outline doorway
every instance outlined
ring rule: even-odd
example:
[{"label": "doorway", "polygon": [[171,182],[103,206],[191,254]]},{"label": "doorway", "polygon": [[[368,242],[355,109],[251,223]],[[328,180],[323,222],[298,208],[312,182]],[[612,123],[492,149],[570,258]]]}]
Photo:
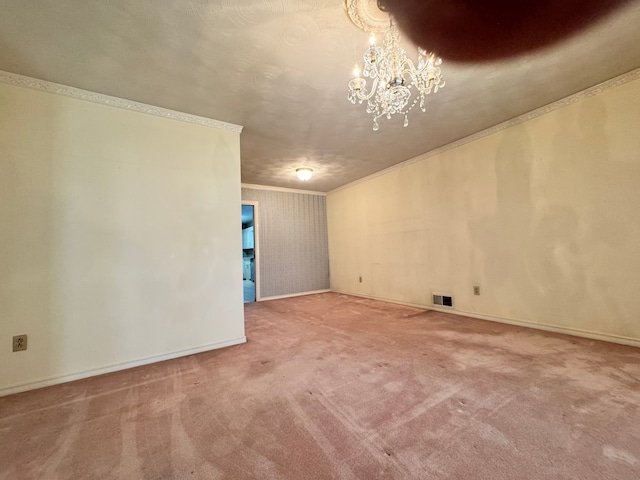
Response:
[{"label": "doorway", "polygon": [[257,202],[242,201],[242,240],[243,262],[243,289],[244,303],[254,302],[260,299],[258,278],[259,276],[258,259],[258,227]]}]

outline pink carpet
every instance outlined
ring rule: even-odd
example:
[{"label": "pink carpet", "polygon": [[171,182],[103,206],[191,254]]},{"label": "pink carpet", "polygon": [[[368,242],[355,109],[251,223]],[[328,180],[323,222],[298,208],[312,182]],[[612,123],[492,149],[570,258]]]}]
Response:
[{"label": "pink carpet", "polygon": [[0,399],[0,479],[510,479],[640,479],[640,349],[454,316],[336,294],[323,294],[246,305],[247,344],[7,397]]}]

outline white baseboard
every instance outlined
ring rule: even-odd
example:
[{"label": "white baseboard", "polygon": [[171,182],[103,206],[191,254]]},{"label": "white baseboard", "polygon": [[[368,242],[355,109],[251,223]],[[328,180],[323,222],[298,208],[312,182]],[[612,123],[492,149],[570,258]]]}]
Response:
[{"label": "white baseboard", "polygon": [[453,308],[444,308],[431,305],[424,305],[416,304],[373,296],[337,290],[332,290],[333,292],[348,295],[391,303],[434,311],[501,323],[547,331],[614,343],[636,347],[640,348],[640,339],[613,334],[553,325],[541,323],[506,318],[464,311]]},{"label": "white baseboard", "polygon": [[311,291],[277,296],[266,297],[262,297],[258,300],[259,302],[273,300],[302,296],[316,294],[332,292],[330,289],[325,289],[323,290]]},{"label": "white baseboard", "polygon": [[238,338],[174,352],[144,358],[128,362],[124,362],[94,369],[87,370],[75,373],[3,388],[0,388],[0,397],[27,391],[68,382],[104,374],[177,358],[235,345],[241,344],[246,342],[246,336]]}]

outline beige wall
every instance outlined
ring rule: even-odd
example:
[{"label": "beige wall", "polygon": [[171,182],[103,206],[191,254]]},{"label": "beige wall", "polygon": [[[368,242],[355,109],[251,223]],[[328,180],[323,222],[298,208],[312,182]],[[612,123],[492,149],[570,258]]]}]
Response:
[{"label": "beige wall", "polygon": [[[0,86],[0,394],[70,378],[244,341],[241,264],[239,135],[234,132],[185,123],[13,86]],[[11,336],[28,333],[28,351],[11,353]]]},{"label": "beige wall", "polygon": [[[456,310],[517,322],[529,322],[601,336],[618,336],[620,341],[631,343],[640,341],[640,80],[611,89],[473,142],[330,193],[327,199],[331,280],[332,290],[426,306],[430,304],[432,291],[453,294]],[[481,296],[473,296],[472,285],[480,284]]]}]

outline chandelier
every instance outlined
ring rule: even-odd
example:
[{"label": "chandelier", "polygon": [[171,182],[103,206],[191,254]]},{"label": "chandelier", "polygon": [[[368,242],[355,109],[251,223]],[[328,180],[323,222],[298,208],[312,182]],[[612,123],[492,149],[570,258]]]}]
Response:
[{"label": "chandelier", "polygon": [[[350,80],[348,99],[353,104],[366,102],[366,112],[373,116],[373,130],[377,131],[379,127],[378,120],[383,117],[390,119],[394,115],[399,114],[404,116],[404,127],[409,126],[408,114],[418,103],[421,110],[426,112],[425,97],[432,92],[436,92],[445,86],[440,66],[442,62],[440,58],[418,47],[418,57],[415,65],[400,45],[400,35],[390,16],[389,28],[385,31],[382,46],[377,46],[374,33],[370,33],[369,46],[363,56],[363,70],[357,63],[354,72],[354,78]],[[367,78],[372,81],[367,90]]]}]

